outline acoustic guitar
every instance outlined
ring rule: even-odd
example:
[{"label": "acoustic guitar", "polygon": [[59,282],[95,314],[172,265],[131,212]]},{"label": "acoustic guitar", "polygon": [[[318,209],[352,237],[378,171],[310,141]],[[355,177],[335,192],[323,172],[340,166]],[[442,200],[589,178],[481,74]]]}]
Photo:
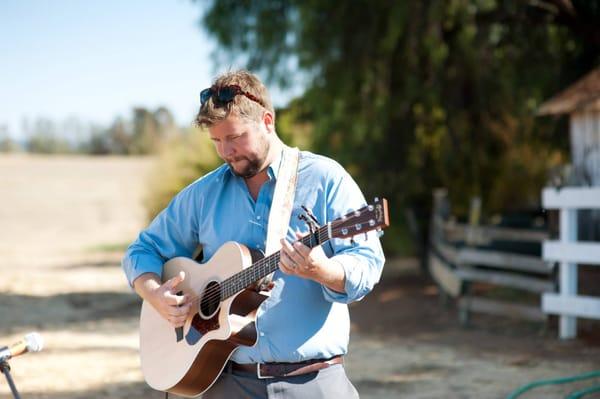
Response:
[{"label": "acoustic guitar", "polygon": [[[256,282],[278,269],[280,251],[263,258],[243,245],[235,242],[229,242],[222,245],[207,263],[200,264],[190,258],[176,257],[164,263],[162,278],[164,282],[184,271],[186,278],[179,284],[180,294],[186,294],[192,297],[193,309],[184,326],[176,329],[166,320],[145,300],[142,305],[140,319],[140,352],[142,372],[147,383],[154,389],[188,397],[198,396],[209,389],[219,376],[235,349],[242,345],[252,346],[257,343],[257,332],[255,323],[258,307],[268,297],[252,289]],[[373,203],[325,225],[314,229],[313,233],[301,238],[302,243],[311,248],[318,246],[333,238],[352,238],[356,235],[374,230],[380,231],[389,225],[389,219],[386,199],[376,199]]]}]

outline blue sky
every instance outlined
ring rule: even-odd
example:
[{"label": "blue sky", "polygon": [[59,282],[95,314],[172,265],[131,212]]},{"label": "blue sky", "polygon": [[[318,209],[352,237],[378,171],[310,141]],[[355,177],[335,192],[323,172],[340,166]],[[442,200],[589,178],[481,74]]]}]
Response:
[{"label": "blue sky", "polygon": [[[1,0],[0,6],[0,126],[5,125],[13,138],[20,138],[22,118],[46,117],[59,122],[75,115],[83,121],[108,125],[118,115],[129,117],[133,106],[143,106],[153,109],[161,105],[170,109],[181,126],[191,123],[198,105],[198,92],[209,85],[215,73],[242,65],[215,66],[210,57],[216,45],[198,25],[202,12],[200,4],[185,0],[107,0],[103,1],[49,0]],[[274,104],[284,105],[290,95],[273,90]]]}]

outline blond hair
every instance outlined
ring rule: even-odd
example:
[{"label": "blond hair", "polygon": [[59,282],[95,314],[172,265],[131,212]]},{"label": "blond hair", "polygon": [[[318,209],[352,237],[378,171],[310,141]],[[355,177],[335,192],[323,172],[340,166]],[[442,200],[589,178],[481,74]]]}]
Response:
[{"label": "blond hair", "polygon": [[215,89],[231,85],[237,85],[245,92],[256,98],[259,102],[253,100],[242,94],[236,95],[231,102],[223,104],[214,100],[213,95],[201,106],[196,118],[196,123],[202,127],[209,127],[225,119],[230,115],[234,115],[249,120],[257,122],[261,120],[265,110],[269,111],[275,119],[275,114],[268,91],[264,85],[257,76],[250,72],[245,70],[238,70],[224,73],[216,78],[212,86]]}]

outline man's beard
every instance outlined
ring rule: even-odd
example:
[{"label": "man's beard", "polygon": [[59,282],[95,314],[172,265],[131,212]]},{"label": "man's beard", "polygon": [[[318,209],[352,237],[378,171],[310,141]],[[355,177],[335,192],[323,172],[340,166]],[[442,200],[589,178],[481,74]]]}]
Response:
[{"label": "man's beard", "polygon": [[256,175],[260,170],[261,165],[262,167],[262,162],[256,156],[251,159],[247,157],[239,157],[234,160],[237,161],[243,160],[247,161],[247,165],[243,169],[239,171],[235,170],[231,162],[228,162],[230,169],[236,176],[244,178],[250,178]]},{"label": "man's beard", "polygon": [[234,161],[239,161],[244,160],[248,163],[242,170],[238,171],[235,170],[231,162],[227,162],[231,170],[236,176],[244,178],[250,178],[255,176],[260,171],[263,166],[268,154],[270,146],[269,142],[265,140],[261,142],[261,144],[258,153],[250,157],[239,157],[234,159]]}]

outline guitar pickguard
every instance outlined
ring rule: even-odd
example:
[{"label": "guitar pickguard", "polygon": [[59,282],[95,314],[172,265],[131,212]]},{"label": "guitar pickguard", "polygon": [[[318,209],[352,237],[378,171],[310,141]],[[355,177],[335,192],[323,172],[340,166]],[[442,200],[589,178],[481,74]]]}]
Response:
[{"label": "guitar pickguard", "polygon": [[202,319],[197,313],[193,318],[189,330],[185,337],[186,341],[189,345],[194,345],[200,340],[202,336],[211,331],[219,329],[220,325],[218,320],[219,312],[217,312],[211,319],[207,320]]}]

